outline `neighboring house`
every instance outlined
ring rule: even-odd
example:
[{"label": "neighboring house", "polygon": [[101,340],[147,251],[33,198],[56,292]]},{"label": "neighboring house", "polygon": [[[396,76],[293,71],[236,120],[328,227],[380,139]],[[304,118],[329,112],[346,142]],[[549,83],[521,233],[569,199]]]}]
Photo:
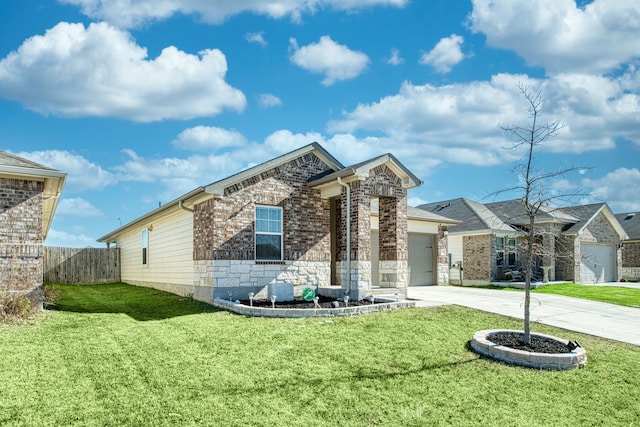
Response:
[{"label": "neighboring house", "polygon": [[0,151],[0,293],[5,292],[15,295],[27,295],[36,303],[41,304],[41,288],[43,277],[43,243],[48,233],[66,177],[65,173],[50,168],[5,152]]},{"label": "neighboring house", "polygon": [[[529,222],[524,205],[518,199],[484,204],[463,198],[421,205],[421,209],[462,221],[449,229],[449,250],[452,263],[451,282],[471,284],[507,280],[523,281],[522,264],[524,257],[524,238]],[[615,281],[620,277],[621,260],[620,243],[626,236],[623,228],[605,203],[557,209],[543,206],[535,217],[537,231],[535,245],[537,254],[533,262],[534,279],[543,279],[546,271],[548,279],[584,283]]]},{"label": "neighboring house", "polygon": [[622,226],[627,234],[627,238],[622,243],[622,269],[620,278],[625,280],[634,281],[640,280],[640,212],[630,212],[632,213],[616,214],[618,221]]},{"label": "neighboring house", "polygon": [[[265,298],[270,284],[284,283],[298,285],[296,289],[311,287],[324,294],[345,295],[358,299],[378,292],[405,293],[407,282],[418,284],[448,283],[445,227],[456,222],[443,217],[411,209],[407,205],[407,190],[422,183],[390,153],[346,168],[316,142],[224,179],[196,189],[100,238],[100,242],[117,245],[121,252],[121,277],[124,282],[161,289],[207,301],[217,297],[246,299],[250,292]],[[421,240],[416,260],[410,258],[409,247],[416,239]]]}]

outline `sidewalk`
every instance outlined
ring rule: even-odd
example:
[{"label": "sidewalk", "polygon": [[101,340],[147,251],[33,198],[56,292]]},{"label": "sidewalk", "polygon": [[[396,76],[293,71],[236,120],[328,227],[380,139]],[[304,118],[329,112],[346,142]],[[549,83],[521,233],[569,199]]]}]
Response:
[{"label": "sidewalk", "polygon": [[[624,342],[640,346],[640,309],[550,294],[532,294],[530,309],[532,321],[565,329]],[[429,307],[454,304],[521,319],[523,318],[524,293],[520,292],[449,286],[408,287],[408,298],[415,300],[418,307]]]}]

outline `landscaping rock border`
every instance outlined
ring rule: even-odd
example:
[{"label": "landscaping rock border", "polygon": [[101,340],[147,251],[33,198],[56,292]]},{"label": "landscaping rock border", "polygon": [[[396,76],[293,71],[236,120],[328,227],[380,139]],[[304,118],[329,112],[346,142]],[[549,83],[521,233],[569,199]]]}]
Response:
[{"label": "landscaping rock border", "polygon": [[348,316],[358,315],[404,308],[415,307],[415,301],[386,301],[368,305],[348,307],[312,309],[287,309],[277,308],[253,307],[238,303],[228,300],[216,298],[213,302],[214,306],[242,315],[264,317],[296,318],[311,317],[325,317]]},{"label": "landscaping rock border", "polygon": [[[499,333],[508,334],[522,334],[522,331],[491,329],[479,331],[474,334],[470,344],[473,350],[478,354],[513,365],[546,370],[569,370],[586,366],[587,360],[587,354],[585,349],[581,347],[576,348],[570,352],[549,354],[525,351],[514,349],[494,343],[488,338],[493,334]],[[536,333],[532,333],[532,335],[558,341],[567,345],[569,341],[563,339],[548,335]]]}]

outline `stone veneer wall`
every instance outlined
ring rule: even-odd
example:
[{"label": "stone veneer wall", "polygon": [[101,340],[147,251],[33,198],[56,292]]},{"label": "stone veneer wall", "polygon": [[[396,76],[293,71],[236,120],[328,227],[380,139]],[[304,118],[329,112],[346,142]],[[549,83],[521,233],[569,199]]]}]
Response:
[{"label": "stone veneer wall", "polygon": [[[223,198],[210,200],[194,207],[194,286],[257,288],[274,280],[284,280],[296,283],[325,286],[330,284],[331,241],[330,232],[330,201],[321,198],[318,191],[306,186],[308,179],[328,170],[328,166],[311,153],[236,184],[225,189]],[[283,262],[255,262],[254,229],[255,205],[280,206],[283,210]]]},{"label": "stone veneer wall", "polygon": [[41,286],[43,277],[42,199],[43,182],[4,178],[0,178],[0,291],[5,290],[18,293],[28,294]]},{"label": "stone veneer wall", "polygon": [[493,235],[485,234],[487,235],[467,236],[463,236],[463,281],[482,281],[486,283],[492,276],[492,268],[495,264],[495,251],[493,247],[495,240]]},{"label": "stone veneer wall", "polygon": [[[575,241],[575,254],[581,254],[581,243],[588,243],[611,244],[616,245],[621,243],[617,233],[610,223],[601,212],[592,220]],[[621,250],[617,248],[616,259],[617,268],[616,275],[616,280],[621,277],[622,258]],[[574,281],[580,277],[581,258],[576,256],[573,261],[574,273]]]}]

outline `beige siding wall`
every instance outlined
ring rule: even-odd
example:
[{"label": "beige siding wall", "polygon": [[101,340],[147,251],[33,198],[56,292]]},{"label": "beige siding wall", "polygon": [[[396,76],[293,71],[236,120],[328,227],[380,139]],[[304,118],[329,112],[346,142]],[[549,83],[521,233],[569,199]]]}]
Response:
[{"label": "beige siding wall", "polygon": [[[121,274],[123,282],[157,288],[181,294],[185,294],[190,292],[189,288],[193,286],[193,220],[192,213],[177,208],[172,210],[160,218],[155,218],[147,223],[141,224],[129,233],[120,237],[117,243],[121,253]],[[151,229],[148,233],[148,244],[147,265],[142,265],[142,232],[144,228]]]}]

